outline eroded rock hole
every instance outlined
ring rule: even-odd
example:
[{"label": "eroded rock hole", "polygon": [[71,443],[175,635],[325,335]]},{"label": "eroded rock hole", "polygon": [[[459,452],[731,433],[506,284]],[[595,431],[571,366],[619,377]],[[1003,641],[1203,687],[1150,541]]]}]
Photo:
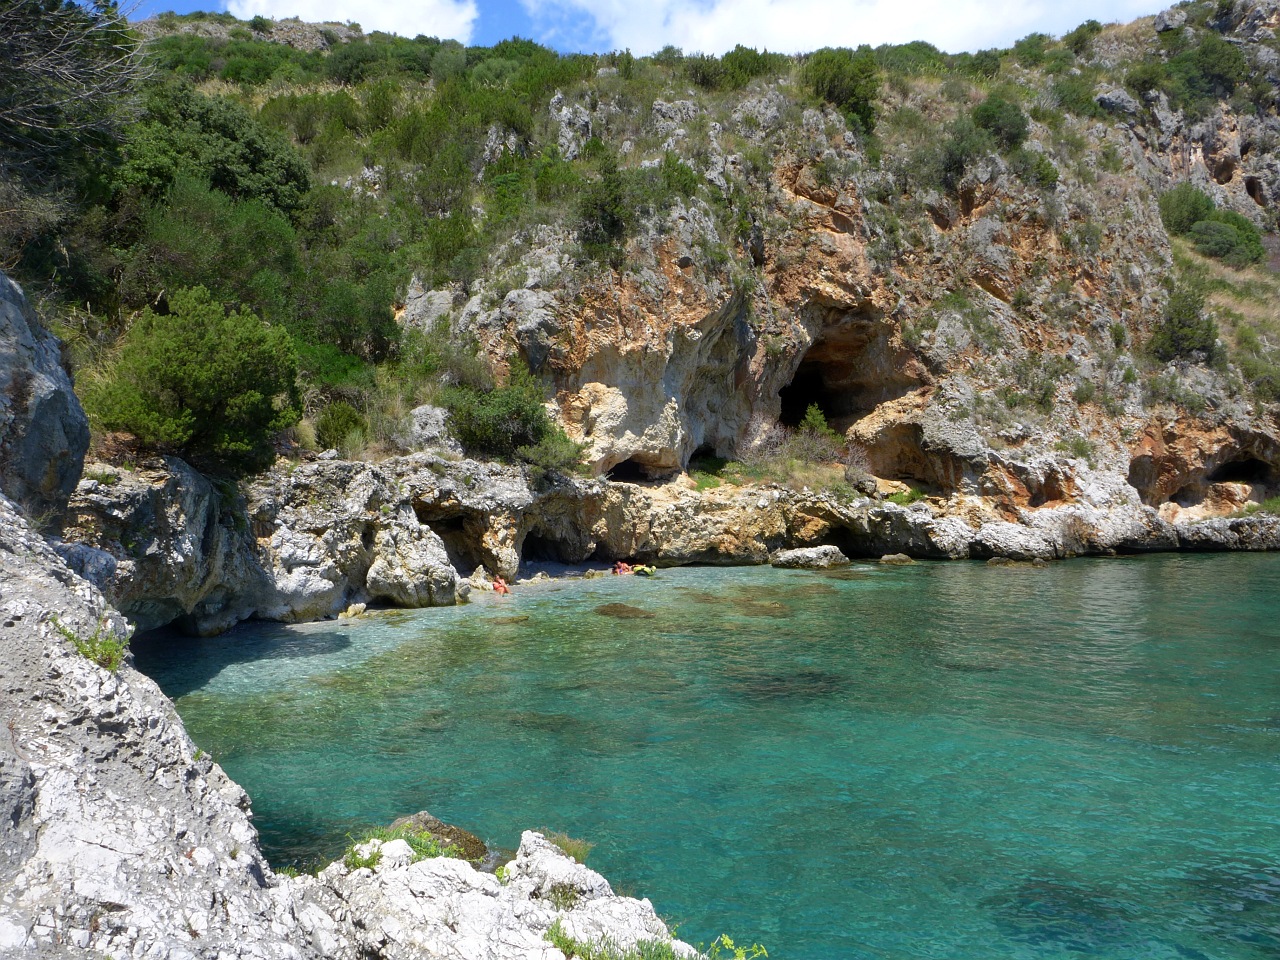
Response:
[{"label": "eroded rock hole", "polygon": [[1208,476],[1208,482],[1213,483],[1229,482],[1255,485],[1273,483],[1273,472],[1270,465],[1256,458],[1247,459],[1234,461],[1221,465]]},{"label": "eroded rock hole", "polygon": [[778,392],[781,402],[780,423],[794,428],[801,423],[808,408],[815,403],[820,408],[829,421],[841,413],[842,399],[838,392],[828,387],[821,363],[804,360],[800,365],[791,383]]},{"label": "eroded rock hole", "polygon": [[1265,196],[1261,182],[1258,177],[1246,177],[1244,183],[1246,191],[1251,198],[1257,205],[1265,207],[1266,203]]},{"label": "eroded rock hole", "polygon": [[635,459],[630,458],[617,464],[606,473],[606,478],[614,482],[639,483],[647,481],[651,478],[648,468]]},{"label": "eroded rock hole", "polygon": [[779,391],[781,424],[795,427],[801,422],[809,406],[816,404],[833,427],[842,431],[884,402],[898,398],[920,386],[919,378],[909,371],[909,358],[891,344],[891,328],[874,316],[857,314],[826,327],[802,357],[790,382]]},{"label": "eroded rock hole", "polygon": [[521,550],[521,560],[526,561],[546,561],[569,562],[573,559],[560,541],[554,538],[531,533],[525,537]]},{"label": "eroded rock hole", "polygon": [[464,515],[440,516],[424,516],[425,511],[415,504],[415,511],[418,516],[419,522],[429,527],[443,542],[451,564],[463,575],[468,575],[484,562],[475,546],[481,538],[468,532],[466,517]]}]

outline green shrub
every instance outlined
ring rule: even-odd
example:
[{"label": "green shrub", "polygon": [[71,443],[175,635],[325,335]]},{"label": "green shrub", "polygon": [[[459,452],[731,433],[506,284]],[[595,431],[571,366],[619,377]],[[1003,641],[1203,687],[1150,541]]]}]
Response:
[{"label": "green shrub", "polygon": [[829,426],[825,415],[817,404],[810,404],[807,409],[804,417],[787,444],[789,454],[799,460],[809,463],[828,463],[838,459],[843,445],[843,437]]},{"label": "green shrub", "polygon": [[1148,345],[1152,353],[1162,361],[1199,356],[1211,361],[1215,357],[1218,334],[1217,326],[1212,317],[1205,314],[1205,296],[1199,289],[1188,284],[1179,284],[1171,291],[1162,320],[1153,334]]},{"label": "green shrub", "polygon": [[672,151],[666,151],[663,156],[659,169],[663,189],[668,196],[673,195],[688,198],[695,194],[700,184],[700,178],[695,170],[685,163]]},{"label": "green shrub", "polygon": [[1203,112],[1215,101],[1228,98],[1248,76],[1248,63],[1240,49],[1213,31],[1200,31],[1197,43],[1170,59],[1167,67],[1175,104],[1186,108],[1193,112]]},{"label": "green shrub", "polygon": [[1089,53],[1091,48],[1093,39],[1102,32],[1102,24],[1095,19],[1089,19],[1063,36],[1063,42],[1076,56],[1083,57]]},{"label": "green shrub", "polygon": [[1020,147],[1029,134],[1029,121],[1020,107],[997,94],[992,94],[973,111],[973,121],[981,128],[989,132],[1005,150],[1010,150]]},{"label": "green shrub", "polygon": [[978,126],[970,116],[962,115],[948,127],[946,137],[936,149],[932,159],[935,179],[948,191],[956,190],[971,163],[980,157],[990,153],[993,145],[989,134]]},{"label": "green shrub", "polygon": [[1043,33],[1031,33],[1015,43],[1012,50],[1015,59],[1024,67],[1038,67],[1043,63],[1048,49],[1053,41],[1051,37]]},{"label": "green shrub", "polygon": [[145,309],[123,338],[119,355],[103,381],[88,388],[85,399],[92,414],[105,428],[128,431],[151,446],[175,451],[201,465],[238,471],[264,468],[274,460],[273,435],[297,422],[300,416],[296,383],[296,359],[289,336],[282,328],[268,326],[251,313],[229,313],[201,287],[171,293],[168,316]]},{"label": "green shrub", "polygon": [[879,94],[880,75],[873,52],[865,47],[855,52],[846,48],[824,48],[810,55],[804,64],[801,74],[804,82],[816,96],[835,105],[855,128],[869,134],[875,126],[875,101]]},{"label": "green shrub", "polygon": [[1058,170],[1051,160],[1042,152],[1019,148],[1010,157],[1010,167],[1017,176],[1030,186],[1043,189],[1051,188],[1057,184],[1059,177]]},{"label": "green shrub", "polygon": [[537,443],[518,447],[516,451],[517,458],[528,465],[533,483],[539,485],[552,475],[571,475],[582,471],[582,455],[587,445],[571,440],[557,424],[549,423],[546,433]]},{"label": "green shrub", "polygon": [[72,644],[76,651],[112,673],[116,673],[123,664],[128,645],[132,637],[132,629],[128,630],[122,635],[117,633],[105,618],[100,619],[91,634],[83,636],[66,625],[55,616],[51,621],[59,633]]},{"label": "green shrub", "polygon": [[600,178],[586,187],[581,196],[578,207],[578,231],[584,249],[592,259],[620,262],[623,244],[632,229],[635,214],[627,200],[624,180],[612,155],[606,155],[600,162]]},{"label": "green shrub", "polygon": [[1169,233],[1180,236],[1188,234],[1196,222],[1208,219],[1215,209],[1214,201],[1207,195],[1189,182],[1183,182],[1161,195],[1158,202],[1162,221]]},{"label": "green shrub", "polygon": [[265,127],[238,104],[222,97],[205,97],[186,84],[171,84],[156,89],[148,98],[145,117],[131,132],[123,146],[123,161],[111,174],[116,190],[137,190],[152,197],[160,196],[181,173],[203,180],[235,199],[260,201],[288,214],[298,210],[311,184],[306,161],[281,136]]},{"label": "green shrub", "polygon": [[153,302],[158,291],[203,285],[217,300],[242,302],[273,321],[287,321],[292,311],[289,290],[298,267],[298,243],[293,226],[279,211],[257,200],[236,201],[187,174],[178,174],[165,196],[148,207],[141,224],[141,237],[121,274],[121,290],[127,303]]},{"label": "green shrub", "polygon": [[316,437],[322,449],[340,448],[351,434],[357,432],[364,433],[369,428],[366,419],[350,404],[344,401],[337,401],[325,407],[316,422]]},{"label": "green shrub", "polygon": [[506,458],[515,457],[521,448],[532,448],[543,442],[553,426],[546,412],[542,387],[524,364],[513,362],[508,383],[486,390],[465,386],[449,388],[443,396],[444,404],[449,410],[454,434],[468,452]]},{"label": "green shrub", "polygon": [[[1255,224],[1240,214],[1230,210],[1217,210],[1210,216],[1210,222],[1218,226],[1224,226],[1230,230],[1234,238],[1234,245],[1223,254],[1217,255],[1231,266],[1238,268],[1263,261],[1266,254],[1259,231]],[[1191,241],[1199,247],[1195,232],[1201,225],[1195,224],[1190,235]]]},{"label": "green shrub", "polygon": [[1053,95],[1059,107],[1066,112],[1083,117],[1102,117],[1105,113],[1094,98],[1096,85],[1091,73],[1087,71],[1074,74],[1065,74],[1055,77],[1052,86]]},{"label": "green shrub", "polygon": [[1259,262],[1265,258],[1265,252],[1258,229],[1251,221],[1236,212],[1228,210],[1217,210],[1211,198],[1186,181],[1162,195],[1159,200],[1161,218],[1170,234],[1187,236],[1201,254],[1222,260],[1232,266],[1239,268]]}]

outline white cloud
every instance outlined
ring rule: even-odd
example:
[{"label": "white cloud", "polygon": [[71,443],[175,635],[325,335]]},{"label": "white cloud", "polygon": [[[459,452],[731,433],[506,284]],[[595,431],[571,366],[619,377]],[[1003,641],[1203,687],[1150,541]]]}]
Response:
[{"label": "white cloud", "polygon": [[365,32],[380,31],[411,37],[420,34],[469,43],[478,14],[476,0],[375,0],[369,3],[358,0],[228,0],[226,5],[229,12],[242,20],[258,15],[279,19],[296,16],[307,22],[335,21],[359,23]]},{"label": "white cloud", "polygon": [[826,46],[851,46],[924,40],[950,52],[1005,46],[1033,31],[1060,35],[1086,20],[1125,21],[1157,12],[1169,4],[1160,0],[1080,0],[1072,4],[1041,0],[779,0],[550,0],[520,0],[548,38],[586,48],[629,48],[636,54],[649,54],[670,43],[689,52],[723,53],[738,43],[779,52],[804,52]]}]

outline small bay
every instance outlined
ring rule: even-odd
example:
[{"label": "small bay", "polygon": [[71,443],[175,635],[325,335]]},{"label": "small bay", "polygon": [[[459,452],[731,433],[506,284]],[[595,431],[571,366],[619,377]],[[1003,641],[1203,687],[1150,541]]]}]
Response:
[{"label": "small bay", "polygon": [[174,700],[193,738],[250,792],[265,852],[275,865],[334,857],[350,832],[425,808],[503,848],[517,845],[521,828],[554,828],[596,843],[589,861],[622,892],[648,897],[687,941],[708,941],[720,932],[765,945],[775,960],[918,957],[975,960],[1072,957],[1246,960],[1280,957],[1280,557],[1235,554],[1076,560],[1041,569],[958,563],[887,567],[864,564],[829,573],[747,568],[662,570],[656,578],[623,577],[518,586],[510,597],[483,596],[463,608],[378,612],[355,620],[296,626],[252,624],[211,640],[151,636],[137,642],[137,662]]}]

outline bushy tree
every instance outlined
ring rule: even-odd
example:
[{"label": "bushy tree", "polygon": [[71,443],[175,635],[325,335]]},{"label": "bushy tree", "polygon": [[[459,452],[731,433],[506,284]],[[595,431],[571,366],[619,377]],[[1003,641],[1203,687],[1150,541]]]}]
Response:
[{"label": "bushy tree", "polygon": [[1189,233],[1195,223],[1206,219],[1213,213],[1215,206],[1211,198],[1189,182],[1183,182],[1161,195],[1158,202],[1162,221],[1169,233],[1180,236]]},{"label": "bushy tree", "polygon": [[272,435],[296,423],[300,415],[296,376],[296,357],[287,332],[268,325],[251,313],[228,312],[202,287],[172,292],[167,315],[145,309],[123,339],[118,358],[105,379],[87,391],[87,405],[102,427],[130,432],[148,444],[186,456],[201,466],[241,472],[264,468],[273,461]]},{"label": "bushy tree", "polygon": [[810,55],[801,71],[804,81],[817,96],[833,104],[843,112],[848,120],[864,132],[871,132],[875,123],[875,101],[879,94],[880,76],[874,53],[867,47],[855,51],[844,48],[825,48]]},{"label": "bushy tree", "polygon": [[321,447],[326,449],[339,448],[354,433],[367,431],[368,426],[367,421],[352,405],[344,401],[337,401],[325,407],[316,421],[316,436]]},{"label": "bushy tree", "polygon": [[1011,150],[1020,146],[1027,138],[1029,131],[1029,121],[1020,107],[997,94],[991,94],[973,112],[973,119],[978,126],[990,132],[1004,149]]},{"label": "bushy tree", "polygon": [[1216,353],[1218,330],[1213,319],[1205,313],[1205,297],[1202,291],[1189,284],[1179,284],[1171,291],[1162,320],[1149,341],[1149,348],[1156,357],[1166,362],[1178,358],[1188,359],[1198,356],[1211,361]]},{"label": "bushy tree", "polygon": [[288,214],[300,208],[311,182],[307,163],[284,138],[262,125],[240,105],[223,97],[206,97],[187,84],[175,83],[155,89],[148,98],[146,119],[131,132],[124,149],[124,162],[113,176],[119,189],[133,189],[152,197],[161,195],[179,174],[198,177],[234,199],[260,201]]}]

